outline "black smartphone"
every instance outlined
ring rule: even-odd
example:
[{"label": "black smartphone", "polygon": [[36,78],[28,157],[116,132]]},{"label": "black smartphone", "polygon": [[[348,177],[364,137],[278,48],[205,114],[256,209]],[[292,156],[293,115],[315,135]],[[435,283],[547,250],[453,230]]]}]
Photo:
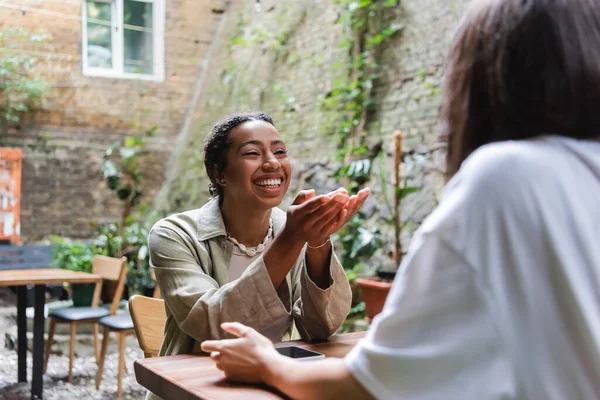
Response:
[{"label": "black smartphone", "polygon": [[279,347],[275,349],[281,354],[288,357],[301,360],[316,359],[325,358],[324,354],[319,353],[296,346],[288,346],[284,347]]}]

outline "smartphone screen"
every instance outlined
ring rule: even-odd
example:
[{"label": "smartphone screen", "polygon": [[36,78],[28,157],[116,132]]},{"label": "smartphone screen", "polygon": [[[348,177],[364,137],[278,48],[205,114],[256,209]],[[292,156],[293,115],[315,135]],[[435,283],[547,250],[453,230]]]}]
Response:
[{"label": "smartphone screen", "polygon": [[286,347],[280,347],[275,349],[280,353],[285,356],[296,359],[319,358],[324,358],[325,356],[323,354],[305,349],[300,347],[294,346],[288,346]]}]

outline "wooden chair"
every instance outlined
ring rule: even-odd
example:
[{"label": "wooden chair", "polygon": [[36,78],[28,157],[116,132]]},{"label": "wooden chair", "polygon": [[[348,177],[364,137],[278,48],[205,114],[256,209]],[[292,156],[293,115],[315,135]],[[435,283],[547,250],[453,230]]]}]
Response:
[{"label": "wooden chair", "polygon": [[[119,355],[118,370],[118,378],[117,398],[122,399],[123,395],[122,380],[123,374],[126,370],[125,357],[125,345],[127,336],[136,334],[132,317],[128,314],[116,315],[107,316],[99,320],[99,324],[103,327],[103,338],[96,377],[96,389],[99,389],[102,380],[103,368],[108,344],[109,334],[114,331],[117,335],[117,339]],[[159,296],[160,292],[156,283],[153,296]],[[152,279],[155,280],[154,270],[151,274]],[[130,308],[130,313],[132,312]]]},{"label": "wooden chair", "polygon": [[129,299],[129,307],[139,345],[144,353],[145,358],[153,357],[158,355],[163,340],[164,332],[164,326],[166,319],[164,300],[150,297],[136,295]]},{"label": "wooden chair", "polygon": [[117,281],[116,289],[112,301],[110,310],[99,306],[101,284],[97,285],[92,302],[91,307],[73,307],[54,310],[49,313],[50,323],[44,358],[44,372],[46,372],[49,357],[53,340],[56,324],[63,323],[70,324],[70,344],[69,367],[68,382],[72,384],[72,368],[73,364],[76,339],[76,330],[79,325],[89,324],[93,324],[94,355],[98,364],[99,360],[98,334],[99,326],[98,324],[100,319],[108,315],[114,315],[118,308],[122,296],[127,273],[126,262],[126,258],[115,258],[97,255],[92,259],[92,273],[102,276],[106,280]]}]

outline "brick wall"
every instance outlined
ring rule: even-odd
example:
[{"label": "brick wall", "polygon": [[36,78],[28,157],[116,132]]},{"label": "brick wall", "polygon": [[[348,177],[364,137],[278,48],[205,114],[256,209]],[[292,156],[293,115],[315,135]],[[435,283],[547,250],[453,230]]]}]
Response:
[{"label": "brick wall", "polygon": [[[322,191],[335,188],[336,183],[330,174],[337,164],[330,162],[334,159],[335,143],[324,128],[330,115],[321,109],[322,98],[331,88],[333,78],[340,72],[335,65],[347,60],[347,54],[338,47],[343,35],[335,23],[339,9],[331,0],[263,1],[258,8],[251,2],[238,2],[229,13],[229,29],[219,37],[219,51],[210,67],[211,77],[204,86],[200,103],[192,127],[183,138],[173,160],[160,203],[162,208],[173,211],[200,206],[208,197],[207,184],[202,163],[202,144],[207,132],[219,117],[233,111],[261,109],[271,114],[287,143],[294,161],[294,179],[289,195],[304,187],[315,187]],[[405,29],[387,43],[383,53],[381,76],[375,87],[376,109],[367,127],[369,144],[381,140],[389,154],[390,138],[393,131],[399,128],[406,133],[404,171],[411,185],[419,186],[422,190],[406,199],[403,216],[409,223],[405,241],[409,240],[411,232],[432,209],[443,183],[444,145],[438,142],[437,123],[439,104],[439,87],[444,58],[456,24],[468,0],[401,0],[401,6],[386,16],[388,22],[401,24]],[[381,202],[376,195],[366,209],[374,211]],[[375,178],[373,184],[377,193],[380,188]],[[385,168],[382,173],[389,182],[389,174]],[[273,42],[272,37],[285,39]]]},{"label": "brick wall", "polygon": [[191,100],[195,83],[202,71],[202,64],[226,5],[226,0],[167,0],[165,42],[165,81],[161,82],[91,77],[83,76],[81,62],[81,0],[10,0],[0,3],[0,31],[12,26],[20,26],[30,30],[43,29],[54,37],[45,46],[18,49],[21,53],[35,55],[41,60],[37,72],[52,84],[52,93],[44,107],[26,116],[20,128],[1,133],[0,145],[24,147],[22,194],[22,235],[25,242],[42,239],[53,233],[73,237],[88,237],[91,233],[90,223],[116,219],[121,211],[119,205],[112,200],[113,195],[104,188],[98,172],[102,151],[112,142],[128,135],[137,134],[156,124],[158,137],[151,140],[149,153],[145,158],[146,188],[146,201],[151,201],[161,185],[164,175],[163,170],[171,153]]},{"label": "brick wall", "polygon": [[[81,73],[81,0],[10,0],[0,5],[0,30],[10,26],[46,29],[54,38],[45,48],[21,49],[41,57],[40,73],[53,84],[53,93],[44,108],[26,117],[20,130],[2,134],[0,144],[24,147],[23,178],[23,237],[25,241],[37,240],[52,234],[79,237],[90,236],[89,224],[118,218],[119,206],[105,189],[97,174],[102,150],[111,142],[154,125],[158,126],[158,137],[151,140],[150,152],[146,157],[146,200],[158,199],[160,208],[169,212],[200,206],[208,197],[207,182],[202,165],[202,149],[205,136],[214,122],[228,112],[261,109],[271,114],[287,142],[294,161],[294,180],[291,195],[303,187],[315,187],[322,191],[335,187],[331,172],[337,165],[333,163],[335,144],[325,128],[332,115],[321,110],[322,97],[331,89],[333,80],[341,71],[335,67],[347,59],[346,51],[338,47],[343,34],[335,23],[340,11],[331,0],[263,0],[259,2],[236,0],[169,0],[166,19],[165,82],[159,82],[85,77]],[[432,208],[442,184],[443,145],[437,142],[438,93],[444,58],[453,29],[468,0],[403,0],[399,8],[387,16],[388,21],[404,25],[403,31],[389,42],[384,50],[381,77],[375,87],[376,109],[367,127],[369,144],[382,139],[387,150],[392,132],[397,129],[405,130],[405,169],[411,183],[421,187],[420,192],[407,199],[404,217],[417,226]],[[201,83],[199,100],[189,129],[179,136],[197,82]],[[380,200],[375,197],[367,209],[375,209]],[[215,36],[223,17],[223,29]],[[162,184],[166,167],[167,182]]]}]

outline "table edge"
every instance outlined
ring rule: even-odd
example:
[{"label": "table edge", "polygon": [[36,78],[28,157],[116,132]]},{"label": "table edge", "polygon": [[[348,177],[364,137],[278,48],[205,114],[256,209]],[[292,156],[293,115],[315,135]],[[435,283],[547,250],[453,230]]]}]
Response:
[{"label": "table edge", "polygon": [[[30,285],[40,285],[64,283],[66,282],[73,283],[97,283],[102,281],[103,279],[101,275],[76,271],[69,271],[76,274],[68,274],[72,276],[54,277],[41,277],[36,279],[35,277],[19,277],[9,278],[12,280],[0,280],[0,287]],[[6,270],[0,271],[0,279],[3,271],[47,271],[37,269],[35,270]]]}]

